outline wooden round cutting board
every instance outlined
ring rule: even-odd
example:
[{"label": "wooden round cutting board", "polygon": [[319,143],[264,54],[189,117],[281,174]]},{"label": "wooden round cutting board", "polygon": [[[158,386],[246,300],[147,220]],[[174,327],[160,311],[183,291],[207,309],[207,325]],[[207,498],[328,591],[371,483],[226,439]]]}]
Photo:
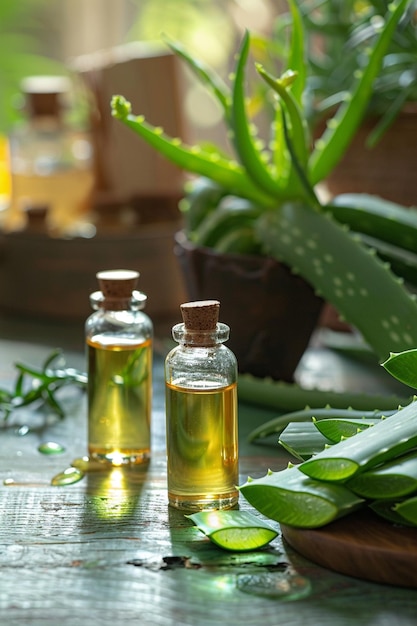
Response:
[{"label": "wooden round cutting board", "polygon": [[417,588],[417,529],[395,526],[369,511],[365,510],[336,521],[319,529],[302,529],[281,525],[282,533],[286,541],[298,552],[313,562],[343,574],[376,582],[399,586]]}]

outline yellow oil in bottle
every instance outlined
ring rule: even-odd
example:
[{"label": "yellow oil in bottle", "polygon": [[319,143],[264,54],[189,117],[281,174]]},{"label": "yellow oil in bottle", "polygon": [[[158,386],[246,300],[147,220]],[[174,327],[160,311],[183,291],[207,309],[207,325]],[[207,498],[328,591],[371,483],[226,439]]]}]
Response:
[{"label": "yellow oil in bottle", "polygon": [[177,508],[192,511],[207,509],[232,508],[238,502],[238,492],[236,488],[238,481],[237,410],[237,387],[235,383],[223,388],[206,389],[202,390],[186,389],[167,383],[166,388],[167,439],[168,459],[168,501]]},{"label": "yellow oil in bottle", "polygon": [[113,465],[120,465],[126,463],[143,463],[150,457],[151,420],[151,403],[152,349],[151,340],[139,343],[119,338],[106,340],[105,336],[87,338],[89,369],[88,394],[88,450],[91,458],[109,462]]},{"label": "yellow oil in bottle", "polygon": [[86,222],[94,183],[93,172],[87,168],[83,169],[67,168],[52,173],[47,176],[36,175],[32,173],[12,173],[11,180],[11,196],[9,205],[1,225],[7,230],[19,230],[25,228],[28,220],[27,209],[41,207],[47,207],[47,225],[50,231],[59,234],[63,234],[74,231],[78,225]]}]

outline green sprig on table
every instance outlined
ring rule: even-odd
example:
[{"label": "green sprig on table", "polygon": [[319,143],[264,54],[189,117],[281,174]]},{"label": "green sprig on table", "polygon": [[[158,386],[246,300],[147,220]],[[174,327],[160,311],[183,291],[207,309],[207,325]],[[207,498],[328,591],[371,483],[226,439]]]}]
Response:
[{"label": "green sprig on table", "polygon": [[57,392],[65,386],[74,385],[84,389],[87,383],[87,374],[76,369],[67,367],[61,349],[54,349],[47,357],[40,367],[29,366],[18,362],[14,364],[17,374],[12,391],[0,387],[0,417],[6,420],[17,410],[30,405],[46,406],[61,419],[65,417],[65,412],[57,396]]}]

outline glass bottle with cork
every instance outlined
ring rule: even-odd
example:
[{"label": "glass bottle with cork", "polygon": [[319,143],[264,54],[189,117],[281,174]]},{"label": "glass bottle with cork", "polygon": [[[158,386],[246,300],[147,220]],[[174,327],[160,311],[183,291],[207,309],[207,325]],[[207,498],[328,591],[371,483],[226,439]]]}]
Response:
[{"label": "glass bottle with cork", "polygon": [[231,508],[238,503],[238,436],[237,413],[237,363],[233,352],[223,344],[228,339],[230,329],[226,324],[218,322],[220,304],[216,299],[184,303],[180,307],[184,323],[176,324],[172,330],[173,338],[179,343],[167,356],[165,362],[167,453],[168,476],[168,500],[170,505],[185,511],[213,510]]},{"label": "glass bottle with cork", "polygon": [[150,455],[151,423],[153,326],[149,317],[142,311],[146,302],[146,295],[136,290],[139,273],[131,270],[110,270],[97,273],[100,290],[91,294],[90,302],[95,312],[87,319],[85,329],[88,358],[88,449],[90,458],[116,466],[129,463],[136,464],[146,462]]},{"label": "glass bottle with cork", "polygon": [[91,208],[94,180],[92,147],[89,135],[85,130],[70,122],[68,118],[71,84],[68,78],[63,76],[29,76],[22,83],[22,92],[24,100],[24,113],[21,119],[12,130],[9,137],[9,155],[11,182],[11,192],[9,205],[2,219],[4,230],[18,230],[27,227],[29,213],[42,212],[46,214],[45,222],[48,232],[53,235],[74,235],[90,233],[91,227],[87,215]]}]

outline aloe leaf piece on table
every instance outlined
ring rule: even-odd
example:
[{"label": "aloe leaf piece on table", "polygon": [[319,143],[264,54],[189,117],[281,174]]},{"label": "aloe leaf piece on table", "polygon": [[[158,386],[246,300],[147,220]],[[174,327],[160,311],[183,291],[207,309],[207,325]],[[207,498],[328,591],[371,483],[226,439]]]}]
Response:
[{"label": "aloe leaf piece on table", "polygon": [[367,471],[359,473],[346,483],[346,486],[360,496],[369,499],[391,499],[405,496],[417,491],[417,451],[396,458],[391,461]]},{"label": "aloe leaf piece on table", "polygon": [[332,442],[318,431],[313,422],[291,422],[284,429],[279,438],[279,443],[286,451],[297,459],[303,461],[311,457],[321,451],[326,445],[330,445]]},{"label": "aloe leaf piece on table", "polygon": [[392,459],[413,449],[417,444],[417,402],[413,400],[411,404],[399,410],[387,419],[382,419],[371,428],[367,429],[324,450],[311,459],[304,462],[299,466],[301,471],[312,478],[329,481],[345,481],[354,476],[357,472],[365,470]]},{"label": "aloe leaf piece on table", "polygon": [[382,365],[390,374],[398,380],[414,388],[417,388],[417,348],[396,353],[391,353],[389,357]]},{"label": "aloe leaf piece on table", "polygon": [[409,523],[417,526],[417,495],[406,499],[398,504],[394,505],[393,510]]},{"label": "aloe leaf piece on table", "polygon": [[359,432],[365,429],[374,426],[382,417],[377,417],[373,419],[367,418],[337,418],[321,419],[313,418],[315,428],[333,444],[340,442],[341,440],[355,435]]},{"label": "aloe leaf piece on table", "polygon": [[332,521],[357,509],[364,501],[344,486],[315,480],[308,477],[298,470],[299,466],[294,465],[277,472],[270,471],[263,477],[255,479],[248,478],[247,482],[239,487],[239,489],[248,502],[258,510],[263,515],[280,523],[302,528],[311,528],[323,526]]},{"label": "aloe leaf piece on table", "polygon": [[228,550],[239,551],[247,551],[261,548],[269,543],[278,535],[279,532],[253,514],[245,511],[234,511],[204,511],[185,516],[193,521],[198,528],[214,543],[220,547]]}]

